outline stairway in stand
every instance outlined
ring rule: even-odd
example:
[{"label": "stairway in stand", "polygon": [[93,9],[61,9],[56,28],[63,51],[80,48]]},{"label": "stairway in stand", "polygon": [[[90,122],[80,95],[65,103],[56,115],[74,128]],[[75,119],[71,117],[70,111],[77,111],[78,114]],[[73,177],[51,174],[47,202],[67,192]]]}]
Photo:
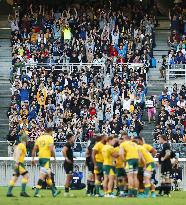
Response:
[{"label": "stairway in stand", "polygon": [[[162,55],[167,55],[168,53],[169,47],[167,43],[168,37],[170,34],[170,22],[168,18],[169,17],[158,17],[159,25],[156,29],[155,33],[156,39],[156,46],[153,51],[154,56],[156,59],[157,63],[157,67],[155,68],[150,68],[149,72],[148,87],[147,99],[152,95],[156,95],[157,101],[158,101],[157,114],[159,111],[160,107],[158,99],[162,92],[162,89],[165,87],[165,83],[166,84],[164,79],[160,78],[160,74],[159,69],[161,66],[162,59]],[[144,138],[145,138],[146,142],[152,144],[153,142],[153,136],[152,136],[155,125],[154,121],[150,124],[148,124],[147,112],[145,112],[143,118],[145,122],[144,128],[141,133]]]},{"label": "stairway in stand", "polygon": [[[11,89],[10,91],[11,85],[9,80],[10,76],[10,71],[12,58],[11,55],[11,48],[10,39],[11,31],[9,27],[9,24],[7,20],[8,15],[11,11],[11,7],[3,2],[0,2],[0,141],[2,141],[6,140],[6,136],[8,133],[9,128],[7,115],[7,111],[9,107],[11,99]],[[7,143],[4,143],[0,142],[0,156],[7,156]]]}]

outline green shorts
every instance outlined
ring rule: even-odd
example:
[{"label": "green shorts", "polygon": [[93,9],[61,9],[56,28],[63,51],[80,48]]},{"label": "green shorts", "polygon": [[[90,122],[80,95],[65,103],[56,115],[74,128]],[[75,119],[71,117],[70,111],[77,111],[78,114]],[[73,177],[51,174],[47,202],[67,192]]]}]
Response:
[{"label": "green shorts", "polygon": [[155,163],[153,162],[149,163],[146,165],[146,167],[145,171],[153,172],[155,169]]},{"label": "green shorts", "polygon": [[126,161],[126,167],[125,168],[127,173],[129,173],[133,172],[137,173],[138,169],[138,165],[139,161],[138,159],[130,159]]},{"label": "green shorts", "polygon": [[115,175],[115,167],[110,165],[103,165],[103,171],[104,175],[108,175],[113,176]]},{"label": "green shorts", "polygon": [[41,172],[48,175],[50,174],[50,158],[40,158],[39,161],[40,168],[40,172]]},{"label": "green shorts", "polygon": [[49,167],[50,169],[50,159],[48,158],[41,158],[40,157],[39,162],[40,167],[43,167],[48,169]]},{"label": "green shorts", "polygon": [[27,171],[24,164],[20,162],[19,163],[18,167],[14,168],[14,171],[13,176],[17,176],[17,177],[21,175],[23,176],[29,172]]},{"label": "green shorts", "polygon": [[116,168],[116,172],[115,170],[116,174],[117,177],[122,177],[126,176],[126,173],[124,168]]},{"label": "green shorts", "polygon": [[101,174],[99,175],[103,174],[103,163],[101,162],[96,162],[96,166],[97,164],[98,169],[94,169],[94,174]]}]

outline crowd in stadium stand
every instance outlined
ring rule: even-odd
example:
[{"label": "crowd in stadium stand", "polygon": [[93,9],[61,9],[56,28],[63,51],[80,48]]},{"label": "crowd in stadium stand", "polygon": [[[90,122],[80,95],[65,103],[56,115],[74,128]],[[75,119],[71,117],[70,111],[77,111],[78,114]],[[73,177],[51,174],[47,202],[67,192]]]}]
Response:
[{"label": "crowd in stadium stand", "polygon": [[[170,143],[186,143],[185,133],[186,135],[186,103],[185,99],[186,94],[185,92],[186,90],[185,85],[182,85],[180,89],[176,83],[175,83],[171,89],[165,88],[162,93],[160,97],[161,107],[160,111],[158,114],[158,121],[154,131],[154,142],[158,144],[159,134],[166,134],[168,137]],[[168,40],[170,46],[170,50],[168,54],[168,62],[167,60],[167,56],[163,56],[163,60],[162,67],[160,70],[161,74],[161,77],[165,77],[164,72],[168,65],[180,64],[185,64],[186,62],[186,7],[183,3],[179,4],[176,3],[172,9],[170,10],[169,15],[171,23],[171,34]],[[181,65],[180,68],[184,68]],[[176,77],[175,75],[170,77]],[[179,73],[183,75],[180,71]]]},{"label": "crowd in stadium stand", "polygon": [[[12,32],[11,45],[12,43],[12,63],[13,67],[11,75],[12,89],[12,98],[11,105],[8,112],[10,129],[8,139],[13,141],[18,139],[20,130],[24,130],[28,133],[30,141],[33,143],[45,126],[54,128],[56,134],[55,139],[58,142],[65,142],[65,136],[67,132],[73,131],[77,137],[76,142],[85,142],[90,138],[95,130],[105,133],[111,134],[119,134],[121,130],[127,130],[130,136],[138,136],[143,127],[142,115],[145,104],[145,96],[147,92],[146,78],[146,74],[153,55],[155,17],[152,10],[152,14],[146,12],[139,2],[133,5],[121,6],[114,10],[111,5],[107,7],[92,6],[70,7],[63,11],[50,9],[46,6],[38,5],[25,5],[25,8],[14,16],[9,16]],[[85,67],[77,66],[68,71],[68,66],[63,66],[59,63],[92,63]],[[142,63],[143,65],[133,68],[122,63]],[[42,66],[41,63],[47,63],[47,66]],[[77,146],[77,150],[82,148]],[[54,63],[58,64],[58,68]]]},{"label": "crowd in stadium stand", "polygon": [[171,28],[171,34],[168,41],[170,45],[171,49],[169,52],[168,60],[168,64],[170,65],[177,64],[185,64],[186,62],[186,5],[182,5],[176,4],[175,5],[170,11]]},{"label": "crowd in stadium stand", "polygon": [[185,143],[186,141],[186,136],[185,138],[186,130],[186,100],[185,102],[186,89],[185,85],[182,85],[180,89],[178,87],[175,83],[171,91],[167,89],[163,90],[162,94],[159,99],[161,102],[161,108],[159,113],[158,114],[158,121],[154,131],[154,143],[158,143],[160,133],[161,134],[166,134],[170,143]]}]

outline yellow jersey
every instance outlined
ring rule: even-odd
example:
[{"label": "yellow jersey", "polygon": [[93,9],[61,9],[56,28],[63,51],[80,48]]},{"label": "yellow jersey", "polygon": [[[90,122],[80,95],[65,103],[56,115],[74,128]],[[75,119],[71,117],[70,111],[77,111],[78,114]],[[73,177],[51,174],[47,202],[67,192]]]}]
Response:
[{"label": "yellow jersey", "polygon": [[16,149],[16,150],[20,150],[21,152],[20,151],[19,161],[20,163],[24,163],[26,154],[27,152],[26,145],[22,143],[19,143]]},{"label": "yellow jersey", "polygon": [[[115,160],[115,167],[118,168],[124,168],[124,164],[123,161],[120,156],[118,156]],[[118,146],[119,147],[115,147],[114,151],[116,151],[114,152],[119,154],[120,150],[120,147]]]},{"label": "yellow jersey", "polygon": [[114,152],[115,151],[113,146],[112,146],[108,144],[104,145],[104,146],[102,150],[103,160],[103,165],[108,165],[113,166],[115,165],[113,156],[112,155]]},{"label": "yellow jersey", "polygon": [[103,162],[103,159],[102,150],[104,146],[105,145],[101,142],[98,142],[94,145],[93,150],[96,150],[97,151],[97,155],[96,153],[95,158],[96,162]]},{"label": "yellow jersey", "polygon": [[139,159],[138,149],[138,145],[135,143],[131,141],[126,141],[122,143],[121,142],[120,148],[123,148],[124,150],[124,154],[125,154],[124,158],[127,160],[134,159]]},{"label": "yellow jersey", "polygon": [[150,152],[152,151],[153,147],[149,144],[143,144],[142,146],[147,150]]},{"label": "yellow jersey", "polygon": [[150,152],[145,148],[141,145],[138,145],[138,148],[141,153],[142,154],[146,164],[148,164],[154,162],[154,159]]},{"label": "yellow jersey", "polygon": [[35,145],[37,145],[39,149],[39,152],[38,157],[41,158],[50,158],[51,156],[50,145],[54,144],[54,141],[52,136],[50,135],[46,135],[44,134],[42,135],[38,138],[37,139],[35,143]]}]

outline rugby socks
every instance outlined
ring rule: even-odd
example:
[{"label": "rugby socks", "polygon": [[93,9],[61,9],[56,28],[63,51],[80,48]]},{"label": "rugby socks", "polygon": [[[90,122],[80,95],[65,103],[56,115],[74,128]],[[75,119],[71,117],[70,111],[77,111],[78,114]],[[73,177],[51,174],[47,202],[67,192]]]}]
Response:
[{"label": "rugby socks", "polygon": [[91,194],[91,181],[89,180],[87,180],[87,194]]},{"label": "rugby socks", "polygon": [[165,183],[164,186],[164,194],[169,195],[171,191],[171,183]]},{"label": "rugby socks", "polygon": [[124,184],[121,182],[119,182],[118,185],[117,190],[119,193],[120,194],[124,194]]},{"label": "rugby socks", "polygon": [[133,188],[132,187],[128,187],[128,197],[132,197],[133,195]]},{"label": "rugby socks", "polygon": [[56,189],[54,185],[55,184],[53,184],[51,179],[47,179],[46,182],[51,189],[53,195],[55,193]]},{"label": "rugby socks", "polygon": [[146,184],[144,185],[145,187],[145,191],[144,189],[145,196],[147,196],[148,198],[149,195],[151,184]]},{"label": "rugby socks", "polygon": [[87,180],[87,194],[92,194],[93,196],[94,192],[94,181]]},{"label": "rugby socks", "polygon": [[6,194],[12,194],[12,192],[14,185],[14,181],[10,180],[8,189],[8,193]]},{"label": "rugby socks", "polygon": [[112,190],[108,190],[107,193],[108,195],[112,195],[113,194]]},{"label": "rugby socks", "polygon": [[94,186],[94,181],[90,181],[90,194],[94,195],[94,190],[95,184]]},{"label": "rugby socks", "polygon": [[40,179],[38,181],[37,187],[36,185],[35,195],[39,194],[40,189],[42,188],[43,181],[44,180]]},{"label": "rugby socks", "polygon": [[100,192],[99,191],[101,186],[101,182],[97,180],[95,182],[95,190],[96,194],[98,194],[99,196]]},{"label": "rugby socks", "polygon": [[162,182],[159,188],[159,195],[162,195],[163,190],[164,186],[164,184]]},{"label": "rugby socks", "polygon": [[26,191],[26,186],[28,182],[28,180],[24,178],[22,178],[22,182],[21,189],[22,187],[21,192],[25,193]]},{"label": "rugby socks", "polygon": [[69,193],[69,187],[65,187],[65,192],[68,193]]},{"label": "rugby socks", "polygon": [[133,196],[136,197],[137,197],[138,191],[137,187],[136,189],[135,187],[133,190]]},{"label": "rugby socks", "polygon": [[120,189],[118,185],[116,189],[117,190],[116,195],[117,196],[119,196],[120,193]]},{"label": "rugby socks", "polygon": [[144,189],[139,189],[139,194],[143,194],[144,193]]}]

